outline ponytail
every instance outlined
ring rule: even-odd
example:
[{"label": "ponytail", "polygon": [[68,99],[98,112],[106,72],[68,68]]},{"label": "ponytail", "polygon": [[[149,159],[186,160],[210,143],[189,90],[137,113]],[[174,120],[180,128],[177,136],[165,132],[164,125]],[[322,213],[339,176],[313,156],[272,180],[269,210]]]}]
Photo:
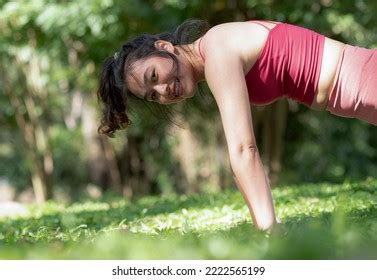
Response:
[{"label": "ponytail", "polygon": [[110,57],[104,61],[100,79],[99,90],[98,88],[97,95],[98,99],[102,101],[104,105],[103,110],[103,115],[98,131],[101,134],[105,134],[110,137],[113,137],[116,130],[125,128],[132,123],[131,122],[128,117],[126,113],[126,96],[123,96],[123,87],[121,83],[117,82],[116,72],[116,58]]}]

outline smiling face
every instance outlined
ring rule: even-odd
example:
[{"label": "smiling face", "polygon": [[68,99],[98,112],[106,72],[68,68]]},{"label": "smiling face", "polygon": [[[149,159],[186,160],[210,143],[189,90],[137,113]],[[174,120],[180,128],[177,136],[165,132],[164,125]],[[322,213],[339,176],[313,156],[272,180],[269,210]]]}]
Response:
[{"label": "smiling face", "polygon": [[146,58],[140,59],[132,63],[131,69],[128,71],[126,78],[128,88],[135,96],[152,102],[156,102],[160,104],[170,104],[179,102],[187,98],[194,96],[197,86],[194,77],[193,71],[190,63],[177,56],[178,64],[176,67],[174,61],[171,57],[152,56]]}]

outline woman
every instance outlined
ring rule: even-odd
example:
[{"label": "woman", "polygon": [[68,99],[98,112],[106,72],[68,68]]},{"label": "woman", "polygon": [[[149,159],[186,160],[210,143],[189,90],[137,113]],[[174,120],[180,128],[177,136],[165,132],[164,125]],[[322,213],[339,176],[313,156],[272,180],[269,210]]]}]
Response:
[{"label": "woman", "polygon": [[98,95],[104,104],[104,116],[98,132],[112,136],[117,129],[125,128],[130,122],[127,112],[129,99],[133,97],[165,105],[179,102],[193,96],[200,81],[206,81],[215,99],[219,109],[228,146],[231,168],[238,186],[246,201],[254,223],[258,229],[270,229],[276,222],[271,193],[258,151],[253,130],[250,104],[257,105],[264,105],[283,97],[288,97],[316,110],[327,110],[336,115],[364,120],[377,126],[377,75],[373,75],[377,62],[377,51],[349,46],[304,28],[279,22],[261,21],[238,22],[221,24],[200,33],[191,41],[186,39],[192,30],[198,30],[206,24],[201,21],[188,21],[179,27],[174,34],[143,35],[124,44],[120,51],[106,60],[103,70]]}]

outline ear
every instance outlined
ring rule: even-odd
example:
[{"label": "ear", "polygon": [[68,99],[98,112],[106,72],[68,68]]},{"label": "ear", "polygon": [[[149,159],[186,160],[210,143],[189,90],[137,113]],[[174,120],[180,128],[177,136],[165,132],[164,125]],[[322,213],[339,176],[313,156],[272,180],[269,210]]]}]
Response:
[{"label": "ear", "polygon": [[174,48],[173,44],[167,41],[163,40],[157,40],[154,44],[156,49],[163,51],[167,51],[172,53],[174,52]]}]

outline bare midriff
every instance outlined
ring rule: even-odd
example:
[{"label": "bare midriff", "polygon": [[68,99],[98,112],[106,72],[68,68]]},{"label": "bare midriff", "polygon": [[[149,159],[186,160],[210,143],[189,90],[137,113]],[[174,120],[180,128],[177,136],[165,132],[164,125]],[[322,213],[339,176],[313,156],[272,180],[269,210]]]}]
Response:
[{"label": "bare midriff", "polygon": [[326,109],[330,93],[332,89],[333,84],[336,77],[336,72],[341,53],[343,48],[345,44],[335,40],[326,37],[324,45],[322,62],[319,80],[317,89],[312,103],[311,108],[317,110],[322,110]]}]

